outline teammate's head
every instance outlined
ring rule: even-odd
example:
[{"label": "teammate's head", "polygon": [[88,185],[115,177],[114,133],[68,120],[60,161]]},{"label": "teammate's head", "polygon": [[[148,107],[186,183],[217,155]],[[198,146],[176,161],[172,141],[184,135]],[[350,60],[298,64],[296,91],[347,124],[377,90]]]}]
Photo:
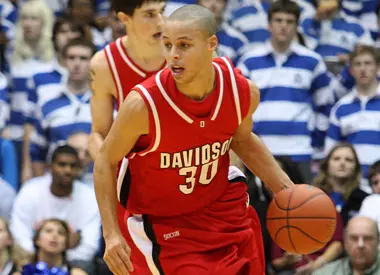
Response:
[{"label": "teammate's head", "polygon": [[288,0],[278,0],[272,4],[268,12],[269,29],[271,33],[271,37],[272,43],[289,43],[295,39],[297,35],[297,27],[301,11],[299,7],[295,2]]},{"label": "teammate's head", "polygon": [[200,74],[202,74],[202,69],[207,67],[207,64],[211,64],[212,56],[218,44],[216,33],[217,24],[213,13],[207,9],[198,5],[188,5],[178,9],[168,17],[165,23],[163,35],[164,54],[173,75],[177,82],[185,83],[191,81]]},{"label": "teammate's head", "polygon": [[163,16],[162,16],[165,6],[165,0],[111,0],[111,7],[116,13],[118,17],[126,26],[129,37],[136,37],[140,41],[150,44],[160,44],[163,25]]}]

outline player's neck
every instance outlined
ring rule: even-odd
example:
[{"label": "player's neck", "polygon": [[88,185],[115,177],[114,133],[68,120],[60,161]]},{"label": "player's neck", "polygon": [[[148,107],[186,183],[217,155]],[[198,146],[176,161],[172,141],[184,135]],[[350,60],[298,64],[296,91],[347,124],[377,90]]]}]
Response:
[{"label": "player's neck", "polygon": [[203,100],[206,96],[212,92],[215,86],[215,70],[211,62],[209,66],[205,66],[203,70],[199,72],[198,76],[195,77],[194,80],[188,83],[176,83],[177,88],[181,93],[190,98],[194,100],[199,101]]},{"label": "player's neck", "polygon": [[126,49],[130,58],[142,69],[146,71],[155,71],[161,68],[164,64],[165,60],[162,53],[162,49],[160,43],[158,43],[155,45],[149,45],[146,43],[141,42],[131,34],[129,37],[123,38],[123,45]]},{"label": "player's neck", "polygon": [[370,83],[367,85],[357,85],[356,88],[359,95],[366,96],[371,96],[375,94],[376,94],[379,83],[378,82],[376,78],[375,80]]}]

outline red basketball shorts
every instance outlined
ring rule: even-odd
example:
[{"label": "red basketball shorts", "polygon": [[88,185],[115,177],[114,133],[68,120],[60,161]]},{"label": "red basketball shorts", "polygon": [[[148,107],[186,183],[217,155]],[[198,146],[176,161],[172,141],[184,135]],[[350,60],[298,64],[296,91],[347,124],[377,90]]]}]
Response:
[{"label": "red basketball shorts", "polygon": [[212,274],[225,275],[265,275],[265,261],[260,223],[259,219],[255,211],[247,202],[246,184],[242,182],[232,182],[224,194],[217,200],[203,209],[183,216],[173,217],[132,216],[128,214],[126,221],[128,232],[127,241],[132,251],[131,259],[135,270],[132,274],[147,275],[151,274],[186,275],[208,275]]}]

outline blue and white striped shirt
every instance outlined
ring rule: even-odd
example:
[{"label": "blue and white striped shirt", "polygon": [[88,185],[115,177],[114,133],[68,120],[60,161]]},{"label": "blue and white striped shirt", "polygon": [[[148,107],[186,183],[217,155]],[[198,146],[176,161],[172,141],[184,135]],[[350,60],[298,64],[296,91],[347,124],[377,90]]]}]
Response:
[{"label": "blue and white striped shirt", "polygon": [[0,72],[0,131],[2,131],[8,123],[10,115],[9,99],[8,88],[8,84],[5,75]]},{"label": "blue and white striped shirt", "polygon": [[17,11],[13,4],[8,0],[4,0],[0,2],[0,23],[1,31],[3,31],[6,35],[6,37],[10,40],[14,38],[15,32],[15,24],[17,17]]},{"label": "blue and white striped shirt", "polygon": [[79,132],[91,133],[91,115],[90,106],[91,90],[80,96],[79,96],[67,91],[65,86],[62,86],[62,91],[56,97],[45,102],[45,103],[38,107],[39,114],[38,115],[39,119],[35,126],[35,133],[38,136],[31,139],[31,155],[32,161],[45,161],[50,147],[61,141],[65,141],[72,133]]},{"label": "blue and white striped shirt", "polygon": [[241,33],[224,21],[220,26],[216,34],[218,39],[219,43],[217,50],[218,56],[226,56],[230,58],[235,65],[237,60],[243,53],[244,47],[246,47],[248,43],[247,38]]},{"label": "blue and white striped shirt", "polygon": [[337,15],[334,19],[319,21],[313,18],[304,19],[300,27],[304,36],[306,45],[311,49],[313,49],[323,57],[334,57],[339,54],[347,54],[353,51],[353,50],[357,44],[361,44],[374,45],[374,41],[371,37],[370,33],[359,24],[349,19],[345,16]]},{"label": "blue and white striped shirt", "polygon": [[325,135],[328,125],[328,116],[331,108],[335,101],[334,94],[331,88],[333,80],[322,59],[318,54],[294,42],[287,53],[279,54],[274,52],[272,45],[268,42],[265,46],[247,53],[241,58],[238,66],[244,75],[250,79],[260,88],[261,96],[261,102],[253,116],[254,123],[252,131],[259,135],[274,155],[278,156],[283,155],[289,156],[295,161],[309,161],[313,153],[313,147],[319,150],[323,148]]},{"label": "blue and white striped shirt", "polygon": [[339,100],[334,106],[331,112],[330,118],[330,122],[327,134],[325,152],[326,155],[337,142],[345,141],[351,143],[354,147],[358,155],[362,167],[363,175],[367,176],[369,166],[380,159],[380,86],[379,84],[376,94],[371,97],[364,97],[359,95],[355,88],[348,94]]}]

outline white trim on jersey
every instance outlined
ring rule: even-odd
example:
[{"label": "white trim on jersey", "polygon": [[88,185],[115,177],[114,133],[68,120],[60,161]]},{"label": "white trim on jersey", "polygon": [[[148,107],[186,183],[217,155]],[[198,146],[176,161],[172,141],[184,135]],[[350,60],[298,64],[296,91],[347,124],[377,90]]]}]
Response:
[{"label": "white trim on jersey", "polygon": [[123,101],[123,97],[122,86],[121,84],[119,75],[117,70],[116,67],[113,56],[111,52],[110,47],[108,44],[105,48],[105,52],[108,58],[109,62],[111,66],[111,70],[116,82],[116,86],[118,91],[119,102],[119,107],[120,107]]},{"label": "white trim on jersey", "polygon": [[123,40],[120,38],[116,40],[116,45],[119,52],[121,56],[127,65],[134,71],[142,77],[145,78],[146,76],[147,75],[138,68],[130,61],[128,57],[123,50],[121,42]]},{"label": "white trim on jersey", "polygon": [[134,86],[137,88],[141,90],[148,102],[152,111],[153,116],[154,120],[156,133],[156,137],[154,143],[154,144],[151,149],[138,155],[143,156],[147,154],[155,151],[158,147],[160,143],[161,137],[161,129],[160,122],[157,109],[153,100],[151,96],[147,90],[146,89],[146,88],[139,84],[140,85]]},{"label": "white trim on jersey", "polygon": [[225,62],[228,68],[231,78],[232,88],[235,102],[237,114],[238,122],[239,126],[240,125],[242,121],[242,116],[241,111],[240,102],[237,85],[235,76],[231,65],[228,60],[224,57],[220,58]]},{"label": "white trim on jersey", "polygon": [[153,275],[161,275],[155,264],[153,258],[152,254],[153,250],[153,245],[145,232],[144,227],[144,223],[141,217],[136,216],[132,216],[127,219],[127,224],[128,230],[132,239],[136,246],[145,257],[148,266],[150,270]]},{"label": "white trim on jersey", "polygon": [[215,107],[214,113],[211,119],[212,120],[214,121],[216,118],[219,112],[221,105],[223,97],[224,89],[224,80],[222,72],[220,66],[216,63],[213,62],[213,63],[217,70],[219,74],[220,88],[219,96],[216,108]]},{"label": "white trim on jersey", "polygon": [[129,162],[127,158],[123,158],[122,163],[120,167],[120,168],[117,181],[117,197],[120,203],[120,199],[121,187],[122,189],[123,182],[126,172],[127,171]]},{"label": "white trim on jersey", "polygon": [[189,123],[193,123],[193,120],[182,111],[172,100],[168,95],[163,87],[161,82],[160,77],[162,71],[161,71],[157,73],[155,79],[159,89],[164,98],[173,109],[175,111],[186,121]]}]

